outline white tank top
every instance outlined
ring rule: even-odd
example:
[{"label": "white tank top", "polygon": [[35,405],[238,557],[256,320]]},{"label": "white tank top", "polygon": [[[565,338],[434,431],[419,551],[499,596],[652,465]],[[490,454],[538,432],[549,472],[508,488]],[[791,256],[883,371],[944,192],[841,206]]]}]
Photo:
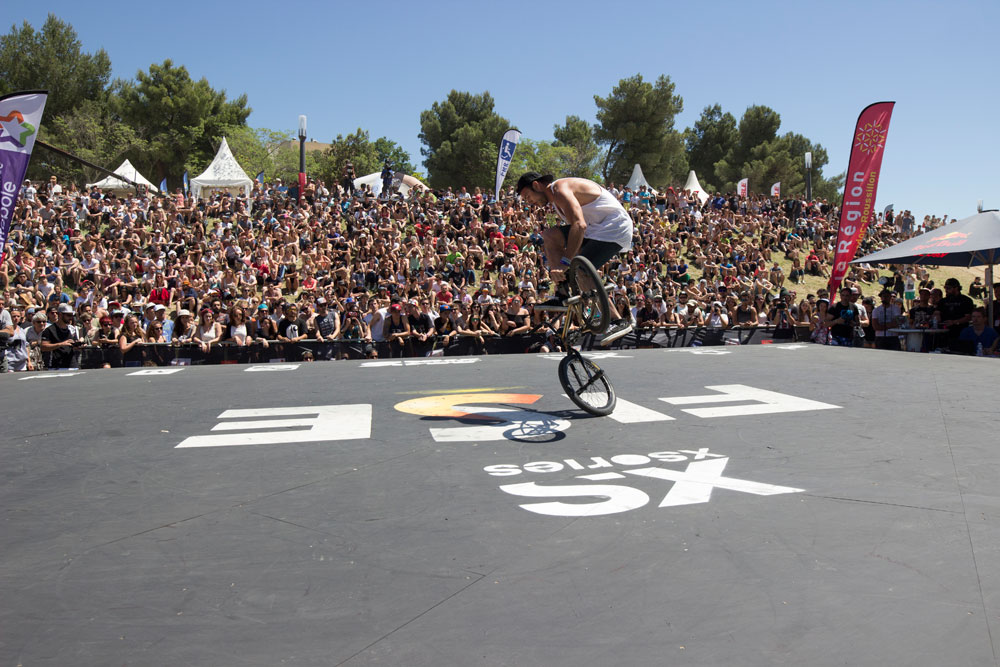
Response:
[{"label": "white tank top", "polygon": [[[622,252],[632,249],[633,221],[621,204],[609,191],[602,187],[599,196],[593,201],[581,207],[587,227],[583,238],[617,243],[622,246]],[[564,221],[567,221],[564,213],[556,207],[557,212]]]}]

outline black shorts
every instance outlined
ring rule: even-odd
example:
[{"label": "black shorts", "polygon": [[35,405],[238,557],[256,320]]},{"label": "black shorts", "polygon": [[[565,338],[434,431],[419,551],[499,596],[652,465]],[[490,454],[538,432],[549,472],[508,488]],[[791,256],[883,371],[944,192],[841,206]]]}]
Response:
[{"label": "black shorts", "polygon": [[[610,259],[624,251],[623,247],[617,243],[585,238],[582,244],[578,254],[587,258],[593,264],[595,268],[599,268]],[[570,225],[562,225],[558,227],[563,234],[564,238],[568,241]]]}]

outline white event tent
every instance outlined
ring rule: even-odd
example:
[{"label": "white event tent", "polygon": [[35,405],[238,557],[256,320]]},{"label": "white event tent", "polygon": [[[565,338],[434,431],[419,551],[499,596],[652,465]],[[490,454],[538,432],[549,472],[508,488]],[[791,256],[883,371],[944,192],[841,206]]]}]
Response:
[{"label": "white event tent", "polygon": [[204,172],[190,181],[193,196],[197,198],[205,191],[213,192],[222,191],[233,193],[241,191],[244,195],[249,196],[252,189],[253,182],[238,163],[229,148],[227,140],[224,138],[212,162]]},{"label": "white event tent", "polygon": [[709,198],[709,195],[701,186],[694,170],[691,170],[683,189],[691,192],[697,196],[702,204]]},{"label": "white event tent", "polygon": [[[114,172],[116,174],[147,187],[150,192],[158,192],[158,188],[137,171],[127,158]],[[116,192],[133,191],[134,187],[125,181],[112,176],[108,176],[103,179],[95,183],[86,184],[88,189],[95,187],[101,190],[110,190]]]},{"label": "white event tent", "polygon": [[642,186],[643,186],[652,190],[652,187],[646,180],[639,164],[637,162],[634,166],[632,174],[630,179],[626,185],[631,191],[635,192]]}]

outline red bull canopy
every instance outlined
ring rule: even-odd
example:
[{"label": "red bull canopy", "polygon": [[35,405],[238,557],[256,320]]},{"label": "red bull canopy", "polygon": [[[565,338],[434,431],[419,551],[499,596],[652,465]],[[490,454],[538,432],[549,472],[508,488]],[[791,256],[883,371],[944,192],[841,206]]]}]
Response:
[{"label": "red bull canopy", "polygon": [[891,247],[854,260],[852,263],[890,264],[924,264],[946,266],[963,266],[968,267],[1000,263],[1000,211],[985,211],[923,234]]}]

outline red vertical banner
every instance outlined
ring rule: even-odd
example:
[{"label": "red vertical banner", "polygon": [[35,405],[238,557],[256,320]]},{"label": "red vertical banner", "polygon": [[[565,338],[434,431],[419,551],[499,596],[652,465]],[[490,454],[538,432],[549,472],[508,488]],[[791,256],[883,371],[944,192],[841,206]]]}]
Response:
[{"label": "red vertical banner", "polygon": [[885,144],[894,102],[880,102],[868,106],[860,114],[854,134],[846,179],[832,274],[829,283],[832,298],[846,275],[849,263],[855,256],[859,244],[869,223],[873,217],[878,183]]}]

